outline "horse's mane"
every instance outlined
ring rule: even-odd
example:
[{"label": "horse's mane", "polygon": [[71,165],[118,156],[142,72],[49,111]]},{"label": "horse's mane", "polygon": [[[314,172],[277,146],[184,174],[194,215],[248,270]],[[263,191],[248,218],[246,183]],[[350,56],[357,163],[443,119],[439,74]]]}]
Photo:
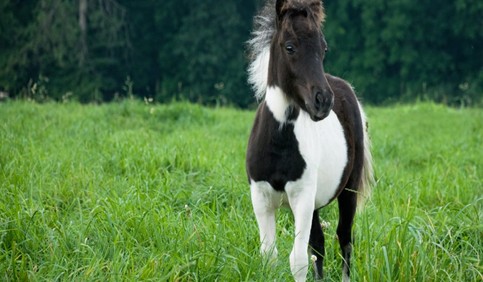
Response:
[{"label": "horse's mane", "polygon": [[[251,34],[252,36],[248,42],[248,47],[250,63],[248,69],[248,81],[255,91],[255,97],[260,101],[264,96],[267,88],[268,70],[270,54],[270,47],[272,39],[276,31],[276,14],[275,10],[276,0],[267,0],[266,4],[254,18],[253,30]],[[306,5],[314,5],[315,2],[321,5],[315,13],[316,21],[320,23],[324,22],[325,16],[324,11],[320,0],[294,0],[289,2],[289,6],[297,6],[303,3]]]},{"label": "horse's mane", "polygon": [[248,43],[249,56],[250,62],[248,70],[248,81],[255,90],[255,97],[259,100],[263,98],[267,87],[268,67],[270,55],[270,45],[273,37],[276,31],[276,27],[275,0],[268,0],[265,5],[254,18],[253,30],[251,34],[252,36]]}]

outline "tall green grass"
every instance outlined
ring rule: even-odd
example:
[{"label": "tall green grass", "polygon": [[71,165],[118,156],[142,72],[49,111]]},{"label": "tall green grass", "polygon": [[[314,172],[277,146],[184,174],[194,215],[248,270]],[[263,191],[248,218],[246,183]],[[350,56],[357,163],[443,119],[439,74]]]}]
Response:
[{"label": "tall green grass", "polygon": [[[258,232],[250,201],[249,189],[244,169],[245,146],[255,112],[222,108],[212,109],[190,104],[148,105],[133,100],[108,105],[50,104],[41,105],[27,102],[8,102],[0,105],[0,281],[129,281],[134,280],[175,281],[289,281],[291,277],[288,260],[293,238],[293,224],[290,212],[283,209],[278,216],[278,234],[279,262],[272,267],[259,257]],[[357,215],[354,229],[356,236],[353,264],[353,281],[483,281],[483,219],[483,115],[481,109],[453,109],[431,104],[368,109],[377,177],[377,184],[364,210]],[[321,218],[331,224],[325,231],[327,258],[325,263],[326,281],[340,281],[341,259],[335,233],[337,222],[337,205],[330,205],[321,212]]]}]

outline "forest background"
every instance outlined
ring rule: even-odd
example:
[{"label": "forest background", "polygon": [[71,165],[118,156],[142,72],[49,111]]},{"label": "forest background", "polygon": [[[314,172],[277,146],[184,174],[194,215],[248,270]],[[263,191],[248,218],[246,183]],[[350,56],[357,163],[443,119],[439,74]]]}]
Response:
[{"label": "forest background", "polygon": [[[158,102],[181,100],[211,104],[249,107],[255,103],[250,87],[246,82],[246,68],[249,61],[245,43],[249,39],[254,15],[264,2],[259,0],[235,0],[231,1],[153,0],[0,0],[0,93],[11,98],[24,97],[40,101],[49,100],[75,100],[85,103],[110,101],[128,96],[152,98]],[[453,105],[481,105],[483,73],[483,0],[444,0],[325,0],[327,18],[324,31],[330,50],[325,62],[326,71],[346,79],[354,85],[359,96],[366,102],[377,105],[425,99]]]}]

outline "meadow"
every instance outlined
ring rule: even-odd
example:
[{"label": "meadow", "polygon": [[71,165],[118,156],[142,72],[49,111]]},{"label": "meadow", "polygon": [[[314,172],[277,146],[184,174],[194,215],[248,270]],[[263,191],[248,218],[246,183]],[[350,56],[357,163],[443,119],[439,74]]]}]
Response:
[{"label": "meadow", "polygon": [[[186,103],[174,103],[163,105],[128,100],[111,104],[93,105],[20,102],[12,101],[0,104],[0,281],[291,281],[288,258],[294,233],[291,213],[286,210],[279,211],[277,228],[279,259],[275,266],[268,265],[259,255],[258,231],[251,205],[249,189],[244,167],[245,148],[255,112],[224,108],[209,108]],[[366,108],[369,119],[377,181],[370,199],[356,217],[354,230],[356,238],[352,269],[353,281],[483,281],[483,112],[482,108],[456,109],[430,103]],[[333,203],[321,211],[321,218],[330,224],[325,230],[326,242],[325,281],[341,281],[341,257],[335,234],[337,223],[337,205]]]}]

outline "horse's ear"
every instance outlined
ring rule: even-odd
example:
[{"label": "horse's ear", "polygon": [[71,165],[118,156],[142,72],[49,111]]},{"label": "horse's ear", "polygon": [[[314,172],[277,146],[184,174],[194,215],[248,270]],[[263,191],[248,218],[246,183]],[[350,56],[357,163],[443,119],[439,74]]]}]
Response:
[{"label": "horse's ear", "polygon": [[279,21],[282,17],[283,15],[283,8],[288,1],[289,0],[277,0],[276,3],[276,12],[277,18]]},{"label": "horse's ear", "polygon": [[316,21],[321,24],[325,21],[325,13],[322,1],[315,1],[311,6],[311,8],[316,18]]}]

